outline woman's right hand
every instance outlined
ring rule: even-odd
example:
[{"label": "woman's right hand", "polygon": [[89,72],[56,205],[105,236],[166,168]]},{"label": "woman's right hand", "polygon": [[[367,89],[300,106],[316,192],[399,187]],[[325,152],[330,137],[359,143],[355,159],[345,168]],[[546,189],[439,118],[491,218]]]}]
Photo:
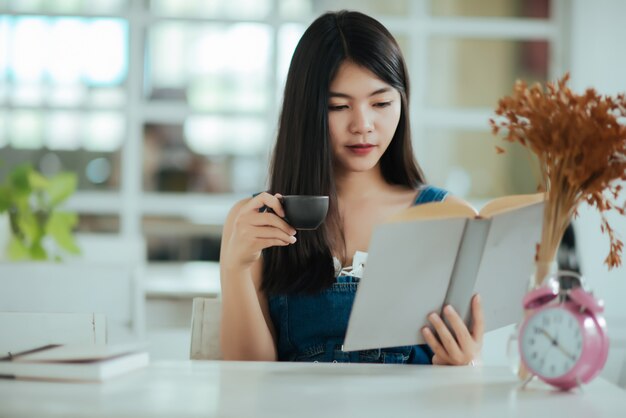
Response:
[{"label": "woman's right hand", "polygon": [[[262,249],[274,246],[285,246],[293,244],[297,241],[295,235],[297,231],[283,220],[285,214],[280,201],[281,194],[270,195],[269,193],[264,192],[251,199],[240,207],[232,220],[230,237],[222,237],[228,240],[221,253],[221,262],[226,269],[243,269],[250,268],[254,262],[260,258]],[[272,209],[272,211],[259,211],[265,207]]]}]

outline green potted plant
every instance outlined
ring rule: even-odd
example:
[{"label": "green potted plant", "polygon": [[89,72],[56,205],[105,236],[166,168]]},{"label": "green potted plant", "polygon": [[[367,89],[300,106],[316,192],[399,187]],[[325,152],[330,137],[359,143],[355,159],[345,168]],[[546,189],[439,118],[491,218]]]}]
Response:
[{"label": "green potted plant", "polygon": [[29,164],[21,164],[10,171],[6,178],[0,185],[0,216],[8,217],[9,231],[8,243],[0,251],[4,257],[12,261],[27,260],[61,260],[63,253],[79,254],[80,250],[76,244],[72,231],[78,220],[76,213],[60,210],[60,204],[75,192],[77,184],[77,178],[75,173],[67,172],[61,172],[50,178],[46,178]]}]

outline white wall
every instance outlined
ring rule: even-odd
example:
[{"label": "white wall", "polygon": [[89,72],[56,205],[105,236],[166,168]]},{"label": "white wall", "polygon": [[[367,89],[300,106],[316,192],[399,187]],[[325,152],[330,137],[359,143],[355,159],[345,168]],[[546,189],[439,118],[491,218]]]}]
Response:
[{"label": "white wall", "polygon": [[571,64],[572,86],[578,89],[593,87],[603,93],[610,94],[626,91],[626,50],[622,41],[626,38],[626,26],[623,21],[626,16],[626,3],[622,0],[572,0],[572,11],[570,57]]},{"label": "white wall", "polygon": [[[623,45],[623,41],[626,37],[626,25],[622,22],[626,14],[626,2],[622,0],[572,0],[572,17],[570,50],[572,86],[576,91],[581,92],[586,88],[592,87],[604,94],[614,94],[626,91],[626,49]],[[600,215],[586,206],[580,210],[580,217],[575,222],[578,255],[583,273],[595,293],[605,301],[607,322],[611,344],[608,362],[602,376],[626,388],[626,269],[625,265],[609,272],[603,262],[608,253],[609,242],[607,237],[600,232]],[[608,217],[612,227],[620,234],[622,241],[626,242],[626,218],[613,213]]]},{"label": "white wall", "polygon": [[[570,50],[572,86],[576,91],[581,92],[586,88],[592,87],[605,94],[615,94],[619,92],[626,92],[626,49],[623,44],[626,34],[626,26],[623,21],[626,14],[626,2],[622,0],[573,0]],[[599,296],[605,299],[608,317],[621,322],[622,326],[626,327],[626,266],[609,272],[603,262],[609,250],[608,237],[600,232],[600,218],[598,214],[586,207],[580,209],[580,217],[575,223],[577,235],[577,243],[583,271],[589,283]],[[609,217],[611,225],[621,235],[622,241],[626,241],[626,218],[613,213]]]}]

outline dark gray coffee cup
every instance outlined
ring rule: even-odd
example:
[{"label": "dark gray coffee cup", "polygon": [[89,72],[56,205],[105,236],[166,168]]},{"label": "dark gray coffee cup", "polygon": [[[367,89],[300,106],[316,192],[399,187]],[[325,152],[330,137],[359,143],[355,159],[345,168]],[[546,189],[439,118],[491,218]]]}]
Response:
[{"label": "dark gray coffee cup", "polygon": [[323,222],[327,213],[329,205],[329,196],[297,195],[286,195],[281,198],[282,205],[285,213],[285,221],[293,227],[299,230],[316,230]]}]

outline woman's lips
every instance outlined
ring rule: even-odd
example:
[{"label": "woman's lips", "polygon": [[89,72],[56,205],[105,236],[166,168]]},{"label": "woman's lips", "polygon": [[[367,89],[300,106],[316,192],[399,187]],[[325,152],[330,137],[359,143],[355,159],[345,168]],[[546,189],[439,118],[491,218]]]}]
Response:
[{"label": "woman's lips", "polygon": [[348,145],[347,148],[353,153],[357,155],[365,155],[372,151],[376,146],[371,144],[360,144]]}]

